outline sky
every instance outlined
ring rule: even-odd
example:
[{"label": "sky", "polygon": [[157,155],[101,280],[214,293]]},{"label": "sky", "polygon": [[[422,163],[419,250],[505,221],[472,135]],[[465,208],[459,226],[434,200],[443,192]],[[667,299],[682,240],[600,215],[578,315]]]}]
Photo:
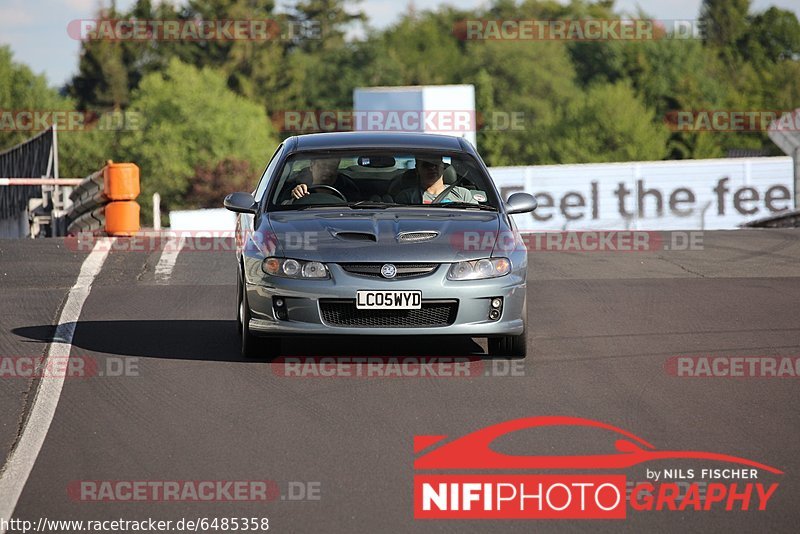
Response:
[{"label": "sky", "polygon": [[[43,73],[52,86],[61,86],[77,71],[80,42],[67,35],[67,25],[71,20],[92,18],[101,2],[107,5],[110,0],[0,0],[0,44],[10,44],[16,61],[26,64],[37,73]],[[655,19],[669,20],[680,19],[693,19],[697,17],[702,0],[616,0],[617,11],[635,14],[639,7]],[[394,22],[408,9],[409,1],[397,0],[362,0],[359,7],[367,13],[373,27],[382,28]],[[418,11],[435,8],[440,5],[451,4],[466,9],[489,4],[488,0],[416,0],[412,3]],[[772,5],[793,10],[800,16],[800,0],[752,0],[752,11],[761,11]],[[127,9],[135,0],[117,0],[118,9]],[[287,3],[278,0],[278,5]]]}]

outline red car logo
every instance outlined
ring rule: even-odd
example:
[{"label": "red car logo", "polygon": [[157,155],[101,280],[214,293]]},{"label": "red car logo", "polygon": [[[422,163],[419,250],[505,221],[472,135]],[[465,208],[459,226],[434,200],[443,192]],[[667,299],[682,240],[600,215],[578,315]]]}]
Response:
[{"label": "red car logo", "polygon": [[[743,458],[722,454],[698,451],[659,451],[651,444],[636,435],[608,424],[583,418],[558,416],[541,416],[513,420],[490,426],[451,441],[417,457],[413,467],[418,470],[513,469],[621,469],[647,462],[668,459],[696,459],[735,463],[760,469],[777,474],[784,474],[780,470],[764,464]],[[621,436],[615,442],[616,454],[558,456],[554,455],[509,455],[493,451],[490,446],[494,440],[509,433],[524,429],[552,426],[593,427],[613,431]],[[414,453],[419,453],[446,439],[444,435],[414,437]]]}]

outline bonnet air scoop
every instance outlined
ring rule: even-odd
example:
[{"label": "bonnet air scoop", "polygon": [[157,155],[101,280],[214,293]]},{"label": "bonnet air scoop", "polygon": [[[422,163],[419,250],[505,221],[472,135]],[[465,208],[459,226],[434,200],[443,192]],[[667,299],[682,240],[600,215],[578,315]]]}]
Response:
[{"label": "bonnet air scoop", "polygon": [[402,232],[397,235],[398,242],[418,242],[427,241],[435,238],[439,235],[439,231],[409,231],[407,232]]},{"label": "bonnet air scoop", "polygon": [[335,231],[331,234],[338,239],[346,241],[373,242],[377,242],[377,236],[373,233],[369,232],[347,231]]}]

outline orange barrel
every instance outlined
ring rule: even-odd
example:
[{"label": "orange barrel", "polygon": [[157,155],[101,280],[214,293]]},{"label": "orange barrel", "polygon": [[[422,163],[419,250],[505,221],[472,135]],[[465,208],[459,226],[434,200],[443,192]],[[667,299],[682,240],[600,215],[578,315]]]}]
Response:
[{"label": "orange barrel", "polygon": [[105,207],[105,227],[106,233],[112,236],[132,236],[140,230],[140,207],[136,201],[117,201],[109,203]]},{"label": "orange barrel", "polygon": [[137,198],[140,192],[140,182],[139,167],[133,163],[114,163],[109,161],[103,170],[104,182],[104,193],[107,198],[112,201],[133,200]]}]

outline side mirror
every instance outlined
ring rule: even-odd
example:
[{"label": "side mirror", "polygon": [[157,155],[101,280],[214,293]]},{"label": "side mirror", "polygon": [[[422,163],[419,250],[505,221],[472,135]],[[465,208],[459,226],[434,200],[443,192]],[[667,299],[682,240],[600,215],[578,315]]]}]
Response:
[{"label": "side mirror", "polygon": [[508,214],[526,213],[534,211],[538,205],[536,198],[534,196],[527,193],[518,192],[511,195],[506,202],[506,210]]},{"label": "side mirror", "polygon": [[223,203],[224,207],[232,212],[241,213],[255,214],[258,208],[258,206],[254,198],[251,194],[243,192],[235,192],[226,196]]}]

